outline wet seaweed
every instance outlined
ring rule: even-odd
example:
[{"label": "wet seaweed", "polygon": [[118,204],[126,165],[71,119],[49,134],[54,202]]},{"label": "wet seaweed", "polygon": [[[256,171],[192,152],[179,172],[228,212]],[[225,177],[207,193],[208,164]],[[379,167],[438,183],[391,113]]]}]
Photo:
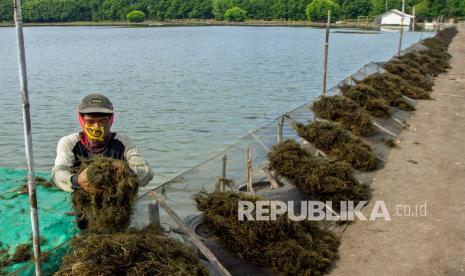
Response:
[{"label": "wet seaweed", "polygon": [[8,252],[9,251],[8,248],[3,248],[3,244],[4,243],[0,242],[0,275],[3,275],[3,269],[9,265],[10,265],[10,256]]},{"label": "wet seaweed", "polygon": [[398,147],[398,146],[393,139],[386,139],[382,138],[381,141],[387,145],[385,146],[391,147],[389,148],[394,148]]},{"label": "wet seaweed", "polygon": [[336,258],[339,244],[338,238],[329,231],[321,229],[318,222],[305,220],[301,222],[292,221],[285,215],[278,215],[276,220],[262,221],[238,221],[238,201],[245,200],[254,202],[259,198],[239,193],[231,192],[216,192],[212,193],[200,192],[194,196],[198,210],[203,211],[203,223],[207,230],[218,239],[220,243],[243,259],[260,266],[269,267],[275,272],[290,275],[321,275],[325,273]]},{"label": "wet seaweed", "polygon": [[341,124],[342,127],[350,131],[356,135],[365,137],[374,135],[374,129],[372,120],[370,118],[369,113],[352,100],[343,96],[333,96],[329,97],[322,97],[311,105],[311,110],[320,118],[335,121]]},{"label": "wet seaweed", "polygon": [[208,272],[198,259],[194,251],[180,242],[163,235],[159,230],[154,227],[147,227],[141,230],[129,229],[125,232],[108,234],[98,234],[92,233],[80,238],[74,238],[71,243],[74,253],[67,255],[63,258],[63,264],[58,272],[54,274],[58,276],[65,275],[208,275]]},{"label": "wet seaweed", "polygon": [[102,191],[95,193],[90,193],[81,188],[72,194],[72,201],[76,212],[80,214],[89,221],[89,231],[97,233],[109,233],[117,231],[123,231],[128,228],[134,205],[137,196],[138,184],[136,176],[124,161],[103,157],[96,157],[83,163],[79,171],[81,171],[87,168],[87,183],[91,187]]},{"label": "wet seaweed", "polygon": [[97,157],[89,160],[85,160],[77,172],[81,172],[87,167],[87,183],[91,187],[100,191],[96,193],[89,193],[82,189],[73,193],[72,198],[75,211],[83,215],[89,222],[89,227],[86,233],[71,240],[72,252],[64,257],[62,265],[56,275],[192,275],[207,275],[208,271],[199,261],[194,251],[181,243],[166,236],[157,228],[150,226],[141,230],[128,228],[133,211],[138,189],[137,178],[125,161],[102,157]]},{"label": "wet seaweed", "polygon": [[384,73],[380,73],[385,82],[392,83],[400,93],[412,99],[431,99],[431,97],[429,93],[423,89],[419,87],[412,86],[409,82],[402,78],[398,76],[386,72]]},{"label": "wet seaweed", "polygon": [[32,259],[33,255],[32,249],[32,245],[28,243],[24,244],[20,244],[16,246],[15,250],[10,259],[10,262],[13,263],[17,263],[27,261]]},{"label": "wet seaweed", "polygon": [[304,150],[293,140],[286,140],[285,142],[275,145],[268,154],[271,168],[276,170],[279,175],[286,177],[290,180],[304,193],[314,200],[323,201],[331,201],[335,208],[339,207],[341,201],[353,201],[357,203],[363,200],[367,200],[369,196],[369,191],[367,186],[358,182],[354,177],[350,165],[342,161],[331,161],[311,155]]},{"label": "wet seaweed", "polygon": [[411,67],[407,64],[397,59],[393,59],[388,62],[384,64],[383,68],[390,73],[401,77],[410,83],[413,87],[419,87],[427,91],[432,91],[433,83],[428,77],[424,75],[416,68]]},{"label": "wet seaweed", "polygon": [[351,99],[357,103],[362,107],[367,110],[370,114],[376,117],[382,117],[384,118],[392,116],[389,109],[389,102],[383,98],[383,94],[373,88],[373,87],[363,84],[353,86],[347,85],[340,86],[343,95]]},{"label": "wet seaweed", "polygon": [[402,94],[397,87],[395,83],[393,83],[386,78],[384,74],[380,73],[376,73],[366,77],[362,80],[358,82],[358,85],[366,85],[372,87],[381,94],[384,99],[388,100],[390,106],[398,107],[400,109],[406,111],[414,111],[415,107],[407,102],[405,100]]},{"label": "wet seaweed", "polygon": [[343,160],[350,164],[353,168],[364,171],[371,171],[377,169],[379,166],[379,161],[375,154],[369,145],[361,139],[347,132],[337,123],[326,121],[316,121],[307,125],[299,124],[294,125],[299,136],[311,143],[320,150],[339,160]]}]

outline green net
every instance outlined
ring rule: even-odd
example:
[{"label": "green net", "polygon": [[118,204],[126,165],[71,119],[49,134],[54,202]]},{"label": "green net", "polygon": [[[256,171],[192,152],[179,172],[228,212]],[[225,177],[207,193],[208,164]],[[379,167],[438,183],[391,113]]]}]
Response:
[{"label": "green net", "polygon": [[[43,254],[42,270],[45,275],[51,274],[58,269],[61,264],[61,258],[67,250],[66,242],[78,232],[72,212],[72,207],[70,199],[70,194],[62,191],[54,187],[44,187],[41,185],[37,185],[37,194],[40,234],[42,238],[41,250]],[[26,183],[27,171],[4,168],[0,168],[0,214],[2,221],[0,225],[1,238],[0,236],[1,247],[8,250],[9,255],[13,255],[17,246],[21,244],[32,244],[28,194],[22,188]],[[34,265],[32,260],[18,263],[12,263],[3,268],[3,273],[12,273],[18,270],[18,275],[31,275],[34,271]],[[39,172],[35,176],[49,177],[48,173]]]}]

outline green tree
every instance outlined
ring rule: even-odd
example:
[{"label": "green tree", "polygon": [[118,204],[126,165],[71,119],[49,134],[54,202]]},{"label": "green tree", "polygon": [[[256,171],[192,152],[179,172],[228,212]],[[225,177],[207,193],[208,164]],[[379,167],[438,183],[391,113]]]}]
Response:
[{"label": "green tree", "polygon": [[232,0],[213,0],[212,5],[212,12],[216,20],[223,20],[225,12],[230,8],[234,6],[234,4]]},{"label": "green tree", "polygon": [[376,16],[381,14],[385,12],[386,10],[386,2],[387,4],[387,10],[396,9],[401,10],[402,6],[402,0],[387,0],[389,1],[383,0],[372,0],[372,9],[370,15],[372,16]]},{"label": "green tree", "polygon": [[248,17],[252,19],[256,19],[269,20],[273,19],[273,12],[272,7],[269,0],[249,0],[248,3],[246,10],[248,11]]},{"label": "green tree", "polygon": [[0,21],[11,21],[13,17],[13,1],[9,0],[0,0]]},{"label": "green tree", "polygon": [[313,0],[306,8],[306,13],[308,20],[313,21],[322,21],[326,20],[327,16],[329,10],[331,10],[331,18],[335,20],[336,19],[338,18],[340,10],[340,6],[336,3],[330,0]]},{"label": "green tree", "polygon": [[84,7],[78,1],[68,0],[31,0],[23,3],[23,13],[24,21],[29,22],[62,22],[69,21],[90,20],[90,18],[83,18],[82,16]]},{"label": "green tree", "polygon": [[226,11],[224,15],[224,19],[231,21],[241,22],[245,21],[245,20],[247,16],[247,12],[244,10],[238,7],[232,7],[227,10]]},{"label": "green tree", "polygon": [[341,11],[342,16],[345,18],[356,18],[359,16],[368,16],[372,9],[372,5],[371,0],[353,0],[349,1],[345,1],[342,6]]},{"label": "green tree", "polygon": [[145,14],[143,12],[139,11],[132,11],[128,13],[126,17],[127,20],[132,23],[139,23],[144,22],[145,18]]}]

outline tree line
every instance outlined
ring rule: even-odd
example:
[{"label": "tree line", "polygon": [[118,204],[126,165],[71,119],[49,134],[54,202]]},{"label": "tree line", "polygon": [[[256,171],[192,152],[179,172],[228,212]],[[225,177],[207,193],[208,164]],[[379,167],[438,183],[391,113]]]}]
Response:
[{"label": "tree line", "polygon": [[[58,22],[81,21],[125,20],[128,13],[136,10],[144,13],[146,19],[157,20],[184,19],[209,19],[226,20],[225,15],[229,9],[228,15],[232,13],[239,13],[243,19],[266,20],[305,20],[320,21],[325,19],[328,8],[332,10],[334,19],[354,19],[360,16],[375,16],[393,8],[401,9],[402,0],[254,0],[22,0],[24,22]],[[416,6],[416,13],[419,18],[435,18],[439,16],[454,17],[465,17],[465,0],[406,0],[407,12],[412,12],[412,7]],[[13,0],[0,0],[0,21],[11,21],[13,16]]]}]

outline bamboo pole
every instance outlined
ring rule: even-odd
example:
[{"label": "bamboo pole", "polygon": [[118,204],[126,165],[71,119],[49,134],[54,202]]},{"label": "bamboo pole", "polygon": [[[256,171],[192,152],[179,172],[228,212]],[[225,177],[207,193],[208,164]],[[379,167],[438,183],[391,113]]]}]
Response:
[{"label": "bamboo pole", "polygon": [[220,186],[220,190],[223,191],[225,190],[225,182],[224,182],[226,178],[226,172],[227,156],[225,153],[222,158],[222,168],[221,175]]},{"label": "bamboo pole", "polygon": [[416,6],[414,6],[413,9],[413,18],[412,31],[415,32],[416,16]]},{"label": "bamboo pole", "polygon": [[186,226],[180,218],[175,212],[174,210],[169,207],[163,198],[154,191],[150,191],[149,193],[175,222],[178,226],[182,232],[183,232],[188,236],[191,241],[210,262],[221,274],[229,276],[231,275],[223,266],[218,260],[215,256],[203,243],[196,235],[193,231]]},{"label": "bamboo pole", "polygon": [[25,147],[28,170],[28,176],[27,174],[30,209],[30,215],[32,230],[33,249],[35,261],[35,272],[37,276],[41,275],[41,260],[40,258],[41,254],[39,238],[39,226],[37,204],[36,190],[34,177],[35,173],[34,168],[33,149],[32,142],[31,123],[30,106],[28,92],[27,73],[25,53],[24,40],[22,21],[21,0],[14,0],[14,15],[16,30],[18,54],[20,87],[21,91],[22,107],[24,133]]},{"label": "bamboo pole", "polygon": [[277,138],[278,144],[283,142],[283,127],[285,118],[284,116],[284,114],[278,122],[278,134]]},{"label": "bamboo pole", "polygon": [[255,195],[255,192],[253,188],[253,176],[252,157],[252,146],[249,146],[247,152],[247,158],[246,162],[247,166],[247,192],[249,192],[253,195]]},{"label": "bamboo pole", "polygon": [[149,217],[150,224],[151,224],[157,228],[161,228],[160,218],[159,211],[159,206],[158,202],[154,202],[156,203],[149,203],[148,207]]},{"label": "bamboo pole", "polygon": [[399,56],[402,49],[403,35],[404,20],[405,8],[405,0],[403,0],[402,3],[402,9],[401,26],[399,42],[398,50],[398,54]]},{"label": "bamboo pole", "polygon": [[329,34],[330,26],[331,14],[331,10],[328,10],[328,16],[327,21],[326,32],[324,48],[324,55],[323,74],[323,80],[322,95],[325,96],[326,96],[327,76],[328,53],[329,45]]}]

